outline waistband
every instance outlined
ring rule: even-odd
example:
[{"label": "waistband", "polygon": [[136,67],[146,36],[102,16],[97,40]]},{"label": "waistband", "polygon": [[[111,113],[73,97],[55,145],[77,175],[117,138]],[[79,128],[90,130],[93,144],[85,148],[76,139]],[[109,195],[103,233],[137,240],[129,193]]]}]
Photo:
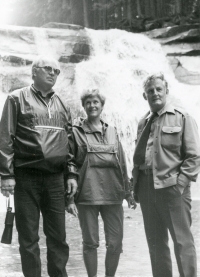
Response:
[{"label": "waistband", "polygon": [[144,169],[139,169],[139,172],[142,174],[149,175],[153,175],[153,170],[151,168],[148,168]]}]

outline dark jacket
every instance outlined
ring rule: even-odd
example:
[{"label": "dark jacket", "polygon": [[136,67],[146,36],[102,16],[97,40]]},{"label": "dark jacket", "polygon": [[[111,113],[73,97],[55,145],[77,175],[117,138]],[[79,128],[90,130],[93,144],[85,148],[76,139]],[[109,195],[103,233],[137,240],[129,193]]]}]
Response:
[{"label": "dark jacket", "polygon": [[73,126],[73,132],[75,144],[74,150],[79,174],[78,185],[78,189],[76,197],[76,203],[83,204],[95,205],[118,204],[122,203],[123,198],[130,196],[125,158],[121,144],[119,141],[116,129],[103,122],[103,133],[97,130],[85,120],[81,119],[77,124]]},{"label": "dark jacket", "polygon": [[41,97],[32,87],[25,87],[25,88],[17,90],[10,94],[5,102],[0,125],[0,172],[1,178],[5,179],[14,176],[14,167],[23,168],[33,168],[49,172],[56,172],[63,171],[67,161],[67,172],[76,172],[76,168],[73,155],[68,150],[68,141],[72,139],[71,130],[72,132],[71,117],[69,109],[65,107],[59,97],[54,92],[48,104]]}]

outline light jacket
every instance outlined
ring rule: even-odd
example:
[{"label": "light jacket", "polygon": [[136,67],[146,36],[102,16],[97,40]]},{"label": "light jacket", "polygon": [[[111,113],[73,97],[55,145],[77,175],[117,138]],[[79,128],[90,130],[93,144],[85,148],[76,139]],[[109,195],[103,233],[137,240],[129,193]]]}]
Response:
[{"label": "light jacket", "polygon": [[59,97],[54,92],[48,104],[36,93],[32,87],[26,87],[9,94],[5,103],[0,124],[0,172],[1,178],[7,179],[8,178],[14,177],[14,167],[27,168],[34,168],[50,172],[55,172],[64,171],[67,162],[67,173],[73,172],[72,174],[76,172],[76,167],[72,153],[68,151],[68,141],[72,139],[72,130],[71,117],[69,109],[65,107]]},{"label": "light jacket", "polygon": [[96,205],[117,204],[121,204],[124,198],[130,195],[128,179],[125,159],[122,147],[115,128],[110,126],[102,121],[103,127],[103,131],[102,133],[96,129],[84,119],[80,119],[78,123],[73,126],[73,132],[75,144],[74,151],[79,173],[77,194],[75,200],[76,203],[83,204]]},{"label": "light jacket", "polygon": [[[157,120],[154,133],[153,150],[153,176],[155,189],[159,189],[174,185],[179,184],[185,187],[190,184],[191,181],[195,182],[200,169],[200,141],[197,126],[195,121],[187,112],[180,108],[174,106],[170,104],[166,104],[161,114]],[[137,191],[137,183],[139,172],[139,167],[134,164],[133,175],[133,186],[135,191]],[[138,140],[146,123],[147,113],[140,121],[138,127],[137,140]]]}]

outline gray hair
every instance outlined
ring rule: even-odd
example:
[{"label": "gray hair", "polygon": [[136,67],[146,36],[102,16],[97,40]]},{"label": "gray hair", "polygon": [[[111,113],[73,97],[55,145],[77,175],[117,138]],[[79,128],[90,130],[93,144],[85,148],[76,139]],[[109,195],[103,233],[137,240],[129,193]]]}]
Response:
[{"label": "gray hair", "polygon": [[37,56],[33,62],[32,65],[32,80],[33,78],[33,69],[39,67],[37,66],[41,66],[41,62],[42,63],[46,61],[52,61],[56,63],[59,70],[60,68],[59,62],[55,59],[51,57],[43,55],[39,55],[41,56]]},{"label": "gray hair", "polygon": [[84,107],[84,103],[85,101],[88,97],[92,97],[97,96],[101,102],[102,106],[104,106],[106,99],[106,97],[100,93],[99,89],[87,89],[89,90],[84,90],[81,96],[81,102],[83,107]]},{"label": "gray hair", "polygon": [[161,73],[157,73],[159,74],[155,74],[148,76],[146,80],[144,81],[143,86],[144,90],[146,90],[146,88],[150,81],[151,82],[153,80],[158,79],[162,80],[165,85],[166,89],[168,89],[168,83],[165,78],[163,74]]}]

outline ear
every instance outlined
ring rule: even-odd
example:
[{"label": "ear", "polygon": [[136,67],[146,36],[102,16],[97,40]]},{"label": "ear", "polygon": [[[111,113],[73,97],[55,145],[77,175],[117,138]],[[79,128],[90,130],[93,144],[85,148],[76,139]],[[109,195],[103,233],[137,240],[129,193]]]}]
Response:
[{"label": "ear", "polygon": [[36,76],[36,69],[37,68],[33,67],[32,72],[32,76]]},{"label": "ear", "polygon": [[147,99],[147,97],[145,92],[143,92],[143,97],[146,101]]},{"label": "ear", "polygon": [[166,89],[166,95],[170,94],[169,93],[169,89]]}]

